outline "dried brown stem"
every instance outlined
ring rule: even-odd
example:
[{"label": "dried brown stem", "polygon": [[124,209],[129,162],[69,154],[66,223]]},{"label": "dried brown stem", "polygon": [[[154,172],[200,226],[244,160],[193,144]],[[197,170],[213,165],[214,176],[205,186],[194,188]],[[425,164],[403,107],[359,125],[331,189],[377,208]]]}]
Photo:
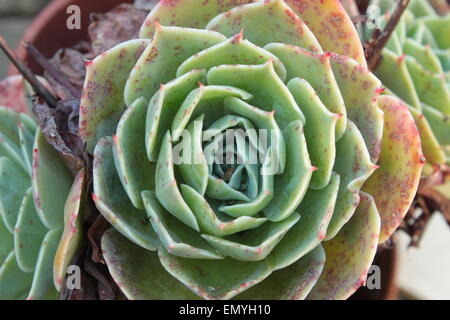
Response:
[{"label": "dried brown stem", "polygon": [[58,101],[56,97],[43,85],[41,83],[33,73],[23,62],[18,59],[12,49],[8,45],[4,38],[0,35],[0,48],[19,71],[23,76],[30,84],[36,92],[38,96],[42,98],[51,108],[56,108],[57,103]]},{"label": "dried brown stem", "polygon": [[31,43],[27,42],[28,43],[24,43],[24,47],[42,68],[47,71],[48,75],[51,77],[62,86],[64,87],[73,99],[79,99],[81,95],[81,91],[70,83],[67,78],[48,61]]},{"label": "dried brown stem", "polygon": [[381,57],[382,50],[383,50],[400,20],[407,7],[411,0],[399,0],[396,8],[389,20],[385,28],[379,37],[375,39],[376,42],[373,48],[370,52],[367,52],[367,56],[368,66],[371,71],[373,71],[378,67]]}]

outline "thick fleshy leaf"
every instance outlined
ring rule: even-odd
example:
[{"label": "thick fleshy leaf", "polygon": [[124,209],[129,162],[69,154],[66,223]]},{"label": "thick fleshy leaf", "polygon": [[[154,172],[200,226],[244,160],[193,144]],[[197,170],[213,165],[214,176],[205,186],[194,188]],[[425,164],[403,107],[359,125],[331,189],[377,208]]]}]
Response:
[{"label": "thick fleshy leaf", "polygon": [[319,278],[326,261],[325,252],[320,244],[311,252],[291,265],[282,270],[275,271],[266,279],[262,282],[238,295],[235,299],[242,300],[301,300],[305,299]]},{"label": "thick fleshy leaf", "polygon": [[249,100],[251,104],[267,112],[275,111],[275,118],[281,129],[286,128],[291,121],[300,120],[305,124],[305,119],[303,114],[286,86],[276,73],[274,69],[272,60],[262,65],[239,65],[235,66],[231,65],[224,65],[212,68],[208,73],[207,78],[208,84],[213,85],[221,85],[237,87],[246,91],[253,95],[253,98]]},{"label": "thick fleshy leaf", "polygon": [[192,187],[203,196],[205,194],[208,182],[208,166],[203,151],[202,145],[203,141],[202,133],[204,114],[189,124],[186,130],[186,135],[183,139],[182,143],[183,149],[182,162],[176,166],[178,169],[185,182]]},{"label": "thick fleshy leaf", "polygon": [[432,164],[444,164],[446,161],[446,156],[435,135],[429,123],[423,113],[418,111],[418,110],[408,106],[409,110],[415,121],[417,127],[419,131],[421,140],[422,148],[426,161]]},{"label": "thick fleshy leaf", "polygon": [[155,190],[155,178],[156,164],[149,161],[144,147],[145,145],[146,118],[148,103],[145,98],[139,98],[125,111],[119,122],[114,140],[113,153],[116,166],[123,187],[134,206],[139,209],[144,209],[140,193],[144,190]]},{"label": "thick fleshy leaf", "polygon": [[58,291],[61,289],[62,282],[66,272],[67,268],[72,260],[74,255],[80,246],[83,240],[83,234],[82,230],[83,226],[83,204],[85,199],[84,195],[85,189],[85,171],[83,168],[77,175],[75,179],[70,192],[67,198],[64,210],[64,230],[55,255],[53,267],[53,282]]},{"label": "thick fleshy leaf", "polygon": [[262,64],[269,60],[273,60],[275,70],[281,79],[285,80],[287,71],[285,67],[278,57],[271,53],[253,44],[249,41],[243,39],[243,31],[227,40],[202,51],[186,60],[177,70],[177,77],[178,77],[194,69],[203,69],[208,70],[215,66],[235,64],[250,65],[255,65]]},{"label": "thick fleshy leaf", "polygon": [[38,128],[35,138],[35,142],[33,152],[33,168],[32,183],[35,206],[40,219],[48,229],[63,229],[63,217],[65,202],[70,191],[73,179],[72,175],[69,170],[61,159],[58,153],[47,142],[42,132]]},{"label": "thick fleshy leaf", "polygon": [[94,192],[93,199],[97,207],[104,217],[120,232],[129,239],[138,245],[150,250],[156,250],[160,244],[157,238],[146,218],[145,211],[136,209],[132,204],[123,188],[119,178],[114,164],[112,147],[113,142],[111,138],[102,138],[97,145],[94,154],[93,174],[94,178]]},{"label": "thick fleshy leaf", "polygon": [[120,44],[92,60],[86,63],[86,77],[80,104],[80,128],[79,132],[81,137],[87,144],[88,152],[93,153],[96,143],[100,138],[114,134],[119,119],[126,106],[124,100],[124,90],[126,82],[131,71],[135,65],[141,54],[150,43],[148,40],[131,40]]},{"label": "thick fleshy leaf", "polygon": [[8,230],[12,233],[16,224],[17,219],[22,200],[22,199],[30,185],[30,177],[24,172],[20,166],[16,164],[11,160],[5,157],[0,157],[0,213],[4,223]]},{"label": "thick fleshy leaf", "polygon": [[127,81],[125,88],[125,101],[128,106],[138,98],[145,97],[148,101],[157,91],[161,85],[175,78],[178,67],[188,58],[197,53],[218,43],[227,40],[224,36],[216,32],[204,30],[175,27],[165,27],[158,24],[156,26],[156,31],[151,43],[145,50],[133,69]]},{"label": "thick fleshy leaf", "polygon": [[347,110],[348,118],[355,123],[363,137],[373,163],[377,161],[380,154],[381,143],[383,132],[383,115],[381,110],[377,107],[375,103],[381,84],[377,78],[364,67],[348,57],[333,54],[331,57],[331,63],[339,88],[344,99]]},{"label": "thick fleshy leaf", "polygon": [[399,56],[388,49],[384,49],[382,53],[383,55],[383,60],[375,72],[375,74],[382,82],[386,86],[391,90],[399,97],[414,108],[420,110],[421,108],[420,101],[418,96],[412,79],[407,68],[405,60],[405,56]]},{"label": "thick fleshy leaf", "polygon": [[[271,43],[264,48],[271,52],[281,59],[287,70],[287,81],[296,78],[300,78],[306,80],[315,91],[324,105],[330,111],[341,116],[336,126],[336,140],[340,139],[346,130],[347,112],[344,102],[331,67],[330,59],[331,55],[330,53],[317,54],[301,48],[289,45],[277,43]],[[303,112],[304,106],[299,102]]]},{"label": "thick fleshy leaf", "polygon": [[226,0],[228,1],[216,0],[201,1],[195,0],[164,0],[159,2],[156,6],[150,13],[143,24],[140,31],[140,37],[151,39],[154,35],[157,23],[166,26],[173,26],[203,29],[212,18],[237,6],[249,3],[255,2],[255,0]]},{"label": "thick fleshy leaf", "polygon": [[422,108],[423,113],[433,129],[433,132],[438,140],[442,145],[450,145],[450,135],[448,134],[450,129],[450,118],[438,110],[424,104],[423,103]]},{"label": "thick fleshy leaf", "polygon": [[169,274],[162,266],[159,260],[157,253],[146,250],[129,241],[118,232],[113,229],[109,229],[102,237],[102,248],[103,254],[110,272],[115,282],[126,296],[129,300],[170,300],[174,299],[187,300],[195,300],[199,298],[190,291],[180,282]]},{"label": "thick fleshy leaf", "polygon": [[30,131],[25,127],[24,126],[20,120],[17,122],[18,126],[18,131],[20,140],[20,144],[22,153],[23,160],[22,160],[26,166],[27,169],[27,173],[31,176],[32,171],[33,151],[34,138],[35,130],[36,128],[34,126],[32,131]]},{"label": "thick fleshy leaf", "polygon": [[263,261],[256,262],[240,261],[229,258],[222,260],[201,260],[181,258],[168,253],[165,249],[161,248],[159,252],[160,261],[163,266],[170,274],[196,294],[202,298],[207,300],[218,299],[225,300],[233,297],[265,279],[271,272],[267,264]]},{"label": "thick fleshy leaf", "polygon": [[202,237],[212,246],[225,255],[237,260],[244,261],[260,261],[266,258],[292,227],[294,225],[299,221],[300,217],[299,215],[294,213],[288,218],[280,222],[267,222],[257,229],[250,230],[241,235],[232,235],[225,238],[219,238],[211,235],[203,234]]},{"label": "thick fleshy leaf", "polygon": [[292,227],[281,241],[271,253],[267,260],[274,270],[281,270],[300,259],[320,244],[326,236],[327,229],[334,210],[338,193],[340,181],[339,175],[333,174],[328,186],[321,190],[309,190],[300,205],[296,211],[301,215],[301,219]]},{"label": "thick fleshy leaf", "polygon": [[185,185],[181,185],[181,190],[184,198],[196,216],[200,226],[203,231],[215,236],[222,237],[240,232],[246,230],[254,229],[262,225],[268,219],[264,218],[256,218],[244,216],[233,220],[229,219],[223,221],[218,217],[219,212],[212,209],[207,200],[192,187]]},{"label": "thick fleshy leaf", "polygon": [[152,226],[158,236],[161,243],[169,253],[178,256],[193,259],[221,259],[224,257],[211,247],[201,238],[199,233],[184,224],[174,217],[162,207],[154,193],[149,191],[144,191],[142,194],[144,204]]},{"label": "thick fleshy leaf", "polygon": [[315,0],[284,0],[294,11],[308,26],[320,43],[324,50],[338,53],[338,54],[347,56],[359,62],[361,65],[366,66],[366,62],[362,45],[357,31],[351,19],[346,12],[340,1],[334,0],[323,0],[319,3]]},{"label": "thick fleshy leaf", "polygon": [[228,97],[234,97],[246,100],[250,99],[252,96],[247,92],[236,87],[213,85],[204,86],[203,84],[199,84],[199,88],[190,93],[183,102],[173,120],[171,128],[173,135],[173,139],[176,143],[190,121],[204,114],[206,118],[204,118],[206,125],[214,121],[224,113],[224,100]]},{"label": "thick fleshy leaf", "polygon": [[3,221],[3,219],[0,219],[0,266],[1,266],[7,257],[14,248],[14,241],[12,233],[7,229]]},{"label": "thick fleshy leaf", "polygon": [[365,283],[368,271],[376,253],[380,228],[380,220],[374,200],[370,195],[361,193],[361,201],[353,217],[344,227],[337,236],[330,240],[323,243],[326,256],[326,262],[321,275],[318,281],[308,296],[308,299],[317,300],[337,300],[346,299],[354,293],[359,287]]},{"label": "thick fleshy leaf", "polygon": [[314,90],[306,80],[295,78],[288,83],[288,87],[296,100],[302,108],[306,116],[307,120],[304,130],[307,145],[312,164],[318,169],[313,173],[309,187],[316,190],[324,188],[328,184],[331,177],[332,171],[335,161],[336,152],[335,143],[335,135],[336,127],[340,119],[345,117],[338,114],[333,114],[329,112],[319,98]]},{"label": "thick fleshy leaf", "polygon": [[26,300],[55,300],[58,295],[53,282],[53,267],[54,259],[60,238],[61,238],[61,231],[57,230],[53,230],[48,232],[42,243],[37,261],[35,270],[33,275],[33,279],[30,291]]},{"label": "thick fleshy leaf", "polygon": [[165,136],[162,144],[156,168],[156,196],[161,204],[172,214],[185,224],[195,230],[199,231],[198,223],[194,215],[184,200],[179,189],[175,176],[173,157],[171,136],[169,130]]},{"label": "thick fleshy leaf", "polygon": [[0,271],[0,300],[14,300],[23,299],[27,297],[29,289],[31,285],[33,277],[33,273],[29,273],[23,272],[17,264],[16,257],[13,250],[7,257],[4,262],[1,266]]},{"label": "thick fleshy leaf", "polygon": [[263,209],[264,215],[272,221],[281,221],[290,216],[301,202],[308,188],[309,183],[315,169],[311,164],[308,151],[302,123],[299,121],[294,121],[284,130],[283,134],[286,145],[286,165],[283,173],[275,176],[274,185],[274,194],[273,199],[268,206]]},{"label": "thick fleshy leaf", "polygon": [[450,115],[450,91],[447,86],[445,79],[442,75],[433,73],[425,69],[413,59],[407,56],[406,61],[407,67],[412,79],[418,95],[423,102],[439,110],[446,115]]},{"label": "thick fleshy leaf", "polygon": [[244,30],[246,38],[256,45],[262,47],[271,42],[278,42],[296,45],[314,52],[321,52],[321,48],[319,43],[316,38],[305,23],[281,0],[268,0],[266,1],[258,1],[257,3],[240,6],[216,17],[209,22],[205,29],[216,31],[230,37]]},{"label": "thick fleshy leaf", "polygon": [[193,70],[160,87],[160,90],[151,98],[148,110],[146,124],[146,144],[147,155],[150,161],[156,161],[162,140],[167,131],[171,128],[172,122],[178,110],[189,93],[198,87],[198,82],[203,83],[206,79],[206,70]]},{"label": "thick fleshy leaf", "polygon": [[38,218],[34,204],[32,191],[30,187],[23,198],[19,212],[17,221],[14,232],[14,245],[17,263],[24,272],[33,272],[35,267],[41,243],[48,231]]},{"label": "thick fleshy leaf", "polygon": [[362,136],[357,127],[350,121],[349,121],[347,130],[343,138],[336,144],[336,161],[334,169],[340,176],[340,185],[336,205],[327,233],[327,240],[334,238],[339,231],[351,218],[360,201],[359,191],[363,185],[376,169],[377,167],[370,161],[370,157]]},{"label": "thick fleshy leaf", "polygon": [[379,107],[383,110],[385,117],[385,123],[381,155],[379,163],[380,168],[374,173],[364,185],[363,190],[373,196],[381,217],[381,232],[379,241],[381,243],[388,239],[400,224],[408,211],[414,198],[419,182],[425,160],[422,153],[418,131],[413,118],[410,114],[407,107],[398,99],[390,96],[381,96],[378,101]]}]

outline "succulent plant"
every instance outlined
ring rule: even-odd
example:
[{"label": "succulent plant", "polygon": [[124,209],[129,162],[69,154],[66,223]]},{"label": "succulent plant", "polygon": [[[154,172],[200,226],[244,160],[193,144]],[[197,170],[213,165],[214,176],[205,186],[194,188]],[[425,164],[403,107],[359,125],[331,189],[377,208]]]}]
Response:
[{"label": "succulent plant", "polygon": [[[11,108],[0,106],[0,277],[0,300],[11,299],[56,299],[67,266],[80,240],[79,223],[79,213],[80,193],[85,173],[81,172],[74,181],[73,176],[60,159],[56,151],[49,145],[31,117],[23,113],[19,113]],[[19,76],[2,82],[1,101],[12,102],[12,98],[23,80]],[[25,100],[16,95],[17,105]],[[26,103],[14,109],[26,110]]]},{"label": "succulent plant", "polygon": [[[415,118],[421,135],[424,154],[430,164],[443,164],[448,162],[450,141],[450,46],[450,15],[440,16],[436,13],[428,1],[412,0],[406,10],[382,54],[382,60],[375,73],[392,94],[396,95],[408,104],[411,112]],[[396,1],[390,0],[376,0],[371,3],[378,6],[383,15],[379,21],[383,27],[396,6]],[[368,35],[374,30],[367,30]]]},{"label": "succulent plant", "polygon": [[[94,203],[113,227],[102,238],[103,254],[112,277],[129,299],[345,299],[363,284],[379,243],[384,242],[400,224],[415,194],[424,162],[418,130],[405,104],[393,96],[379,96],[381,83],[367,68],[362,47],[354,26],[338,0],[232,1],[162,0],[151,12],[142,26],[140,38],[124,42],[86,63],[87,74],[80,105],[80,136],[93,156]],[[229,129],[266,130],[271,133],[267,148],[261,150],[257,142],[261,135],[234,136],[235,142],[222,149],[217,147]],[[253,153],[261,154],[256,163],[220,162],[220,155],[231,155],[229,159],[249,159]]]}]

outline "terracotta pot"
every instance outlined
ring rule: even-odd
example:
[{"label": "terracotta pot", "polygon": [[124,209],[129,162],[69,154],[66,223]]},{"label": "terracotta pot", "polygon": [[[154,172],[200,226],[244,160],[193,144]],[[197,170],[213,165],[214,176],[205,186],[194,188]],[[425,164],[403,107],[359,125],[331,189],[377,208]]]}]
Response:
[{"label": "terracotta pot", "polygon": [[397,262],[398,256],[396,247],[395,246],[391,249],[385,249],[376,254],[373,264],[379,266],[381,271],[381,289],[376,289],[370,290],[365,287],[362,287],[349,299],[354,300],[398,300],[399,291],[397,283]]},{"label": "terracotta pot", "polygon": [[[25,32],[20,43],[27,41],[31,42],[39,51],[49,58],[60,48],[72,46],[80,41],[88,39],[87,29],[90,21],[90,17],[92,13],[102,13],[110,10],[120,3],[129,2],[133,2],[133,0],[53,0],[39,13]],[[78,5],[81,10],[81,30],[68,30],[66,23],[69,16],[66,9],[71,5]],[[35,74],[40,74],[42,71],[35,61],[30,57],[21,44],[19,46],[16,51],[19,58],[27,62],[29,66]],[[10,75],[16,74],[17,70],[11,66],[10,71]]]}]

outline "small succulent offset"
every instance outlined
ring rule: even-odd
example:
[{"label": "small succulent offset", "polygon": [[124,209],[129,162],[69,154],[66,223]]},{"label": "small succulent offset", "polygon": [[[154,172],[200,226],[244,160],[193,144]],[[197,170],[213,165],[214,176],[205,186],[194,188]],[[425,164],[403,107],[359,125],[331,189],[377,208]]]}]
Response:
[{"label": "small succulent offset", "polygon": [[[406,10],[382,54],[383,58],[375,73],[378,77],[389,90],[407,103],[420,131],[423,149],[427,162],[434,165],[447,163],[450,155],[450,118],[450,14],[443,16],[438,15],[428,1],[418,0],[412,0]],[[376,0],[371,3],[378,6],[383,14],[380,22],[383,27],[396,5],[396,1],[390,0]]]},{"label": "small succulent offset", "polygon": [[[63,276],[81,236],[79,221],[80,193],[84,176],[82,171],[75,180],[55,151],[46,141],[42,133],[32,118],[24,113],[19,113],[11,108],[0,106],[0,278],[0,300],[21,299],[57,299]],[[21,96],[23,92],[22,78],[15,77],[2,82],[2,91],[0,95],[0,101],[10,106],[15,95],[15,110],[27,111],[25,100]]]},{"label": "small succulent offset", "polygon": [[[94,156],[94,200],[98,209],[113,226],[102,238],[103,255],[114,280],[129,299],[345,299],[364,283],[378,244],[385,241],[400,224],[414,197],[424,163],[419,133],[407,108],[398,98],[380,95],[381,82],[367,70],[363,50],[355,28],[338,0],[233,1],[163,0],[151,12],[142,26],[140,38],[122,43],[87,63],[87,74],[80,107],[80,136]],[[268,148],[259,152],[256,136],[235,136],[235,142],[224,149],[217,148],[215,142],[224,140],[229,129],[264,130],[271,132]],[[246,159],[251,155],[249,149],[262,154],[257,163],[219,162],[216,156],[223,154]],[[186,151],[188,161],[175,162],[176,150]],[[277,170],[268,170],[275,163]]]}]

